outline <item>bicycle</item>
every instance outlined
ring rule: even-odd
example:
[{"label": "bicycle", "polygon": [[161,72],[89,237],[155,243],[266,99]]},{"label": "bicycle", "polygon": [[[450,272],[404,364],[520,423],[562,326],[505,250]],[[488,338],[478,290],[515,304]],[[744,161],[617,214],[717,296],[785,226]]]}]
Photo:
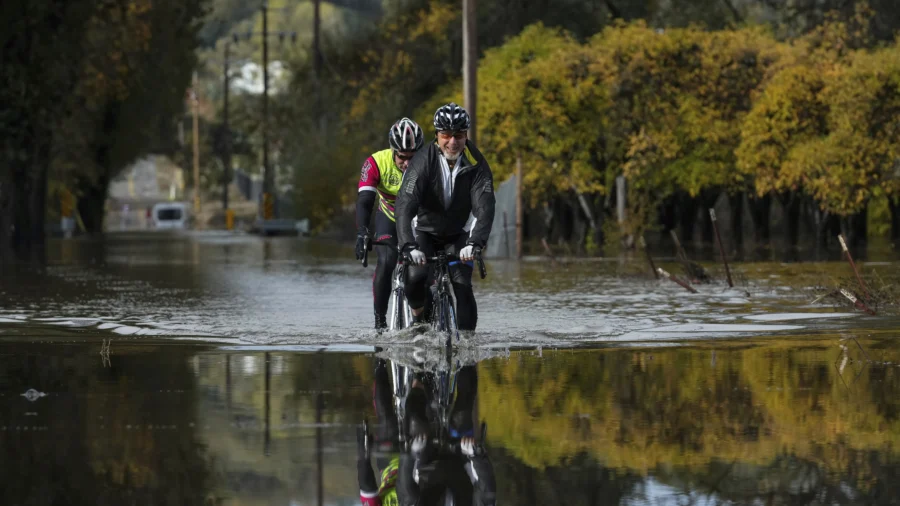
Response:
[{"label": "bicycle", "polygon": [[[450,389],[441,389],[441,394],[438,399],[438,412],[435,420],[430,421],[434,435],[430,438],[431,446],[442,454],[461,455],[461,437],[451,435],[450,424],[450,415],[453,405],[453,397],[456,387],[456,375],[460,372],[458,367],[452,372],[453,380]],[[404,407],[405,401],[414,379],[414,373],[410,367],[398,364],[391,359],[392,371],[395,372],[393,386],[394,393],[393,398],[396,411],[398,425],[401,429],[398,434],[399,449],[404,452],[409,451],[411,442],[402,428],[405,427],[406,413]],[[482,422],[480,426],[479,437],[475,446],[475,455],[482,455],[486,453],[484,446],[487,435],[487,422]],[[370,435],[368,421],[366,417],[363,423],[364,433],[368,443]],[[448,378],[450,374],[444,371],[438,372]],[[396,374],[400,370],[400,377]]]},{"label": "bicycle", "polygon": [[[454,336],[459,340],[456,297],[452,284],[450,270],[452,266],[462,262],[455,255],[451,255],[442,250],[435,255],[426,258],[426,264],[434,264],[436,271],[434,278],[436,287],[432,300],[432,329],[446,335],[445,346],[445,369],[437,372],[437,379],[432,389],[438,400],[438,429],[432,443],[438,450],[459,454],[459,439],[450,437],[449,423],[458,372],[460,367],[458,362],[453,368],[452,357],[452,345]],[[409,327],[412,321],[412,313],[407,302],[404,289],[405,259],[400,255],[392,277],[392,294],[389,306],[389,330],[401,330]],[[414,379],[412,370],[408,367],[400,365],[391,360],[394,408],[402,428],[405,417],[405,400]],[[480,275],[483,280],[487,273],[480,250],[476,255]],[[405,434],[400,430],[400,447],[408,451],[408,442]],[[367,258],[370,247],[367,237],[364,256],[362,262],[364,267],[368,266]],[[486,424],[482,422],[480,442],[486,439]],[[373,241],[370,246],[380,245],[394,246],[391,242]],[[476,453],[484,451],[480,443],[476,448]],[[365,429],[368,436],[368,425],[365,421]]]},{"label": "bicycle", "polygon": [[[389,332],[400,330],[410,327],[412,320],[412,313],[405,296],[404,286],[405,264],[402,254],[400,255],[392,275],[392,293],[390,297],[387,323]],[[391,360],[393,398],[395,411],[400,421],[405,418],[404,406],[406,395],[413,379],[412,371],[408,368],[398,364]],[[379,245],[397,247],[393,243],[386,241],[375,241],[370,243],[368,237],[364,241],[365,246],[362,262],[363,268],[368,266],[368,253],[371,247]],[[401,430],[400,435],[400,445],[406,444],[405,436]]]},{"label": "bicycle", "polygon": [[[440,251],[437,255],[426,258],[426,263],[435,265],[437,269],[435,280],[437,289],[433,295],[432,316],[432,325],[435,331],[447,334],[446,346],[451,347],[452,336],[459,339],[459,335],[456,314],[456,297],[453,288],[450,273],[450,267],[462,263],[455,255],[449,255],[444,251]],[[412,313],[406,299],[404,289],[405,261],[403,255],[400,255],[392,276],[392,294],[389,302],[388,321],[388,330],[393,331],[408,328],[412,321]],[[370,242],[366,237],[362,263],[365,268],[368,264],[368,253],[371,247],[379,245],[394,247],[393,243],[386,241],[378,241]],[[481,279],[486,279],[486,268],[480,250],[476,257]]]},{"label": "bicycle", "polygon": [[[435,256],[425,258],[427,263],[436,265],[435,281],[437,289],[433,294],[432,317],[432,323],[434,330],[440,333],[446,333],[446,345],[448,353],[454,336],[459,340],[459,335],[457,315],[457,301],[451,278],[450,269],[453,265],[464,263],[454,255],[450,255],[441,249]],[[486,270],[480,250],[476,255],[481,279],[486,278]]]}]

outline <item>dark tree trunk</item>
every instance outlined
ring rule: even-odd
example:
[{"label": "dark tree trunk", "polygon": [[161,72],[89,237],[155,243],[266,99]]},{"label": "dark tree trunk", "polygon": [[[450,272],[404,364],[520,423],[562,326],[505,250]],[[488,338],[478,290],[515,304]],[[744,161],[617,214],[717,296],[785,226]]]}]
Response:
[{"label": "dark tree trunk", "polygon": [[20,207],[17,202],[20,194],[20,189],[16,184],[17,177],[16,176],[17,169],[9,169],[0,173],[0,208],[0,260],[5,261],[11,260],[14,256],[15,245],[14,236],[15,218],[16,220],[15,210]]},{"label": "dark tree trunk", "polygon": [[27,211],[27,225],[23,224],[26,236],[25,249],[22,253],[25,257],[38,263],[43,263],[44,258],[46,213],[48,181],[48,167],[50,159],[49,132],[39,132],[34,135],[35,141],[35,147],[30,170],[26,177],[27,192],[25,196]]},{"label": "dark tree trunk", "polygon": [[553,240],[552,235],[554,231],[554,220],[555,212],[552,203],[545,201],[543,207],[543,228],[544,238],[549,243]]},{"label": "dark tree trunk", "polygon": [[817,208],[813,210],[813,214],[815,226],[815,255],[817,260],[821,260],[828,246],[828,229],[831,218],[831,213]]},{"label": "dark tree trunk", "polygon": [[592,231],[594,244],[598,247],[602,247],[604,243],[605,239],[603,232],[603,228],[606,217],[605,216],[605,211],[603,205],[603,198],[597,195],[592,202],[592,211],[595,222],[595,229]]},{"label": "dark tree trunk", "polygon": [[771,210],[771,196],[767,194],[761,197],[750,197],[749,204],[754,231],[754,242],[759,246],[768,246],[771,238],[771,224],[770,220]]},{"label": "dark tree trunk", "polygon": [[12,218],[12,224],[11,237],[12,249],[17,257],[21,257],[27,248],[29,222],[28,217],[28,193],[29,189],[27,184],[26,171],[17,167],[13,172],[13,180],[14,196],[11,210]]},{"label": "dark tree trunk", "polygon": [[891,238],[892,242],[896,243],[900,242],[900,198],[895,197],[888,200],[891,218]]},{"label": "dark tree trunk", "polygon": [[47,188],[48,184],[46,170],[46,166],[39,168],[35,168],[29,185],[28,202],[28,224],[26,248],[23,252],[23,256],[34,263],[43,264],[45,260],[45,236]]},{"label": "dark tree trunk", "polygon": [[742,257],[744,239],[743,235],[744,192],[740,192],[729,196],[730,225],[733,244],[733,254],[737,259]]},{"label": "dark tree trunk", "polygon": [[86,233],[90,235],[100,235],[103,231],[103,222],[105,211],[105,205],[109,183],[108,179],[104,177],[98,181],[91,183],[86,182],[80,186],[79,191],[80,195],[77,205],[78,212],[84,225]]},{"label": "dark tree trunk", "polygon": [[799,229],[802,207],[802,201],[796,193],[792,192],[786,192],[778,196],[783,208],[785,224],[784,233],[785,261],[796,261],[798,257],[798,249]]},{"label": "dark tree trunk", "polygon": [[867,219],[867,209],[868,205],[866,204],[862,211],[845,217],[840,220],[841,233],[844,237],[850,250],[854,257],[864,258],[866,251],[868,226]]},{"label": "dark tree trunk", "polygon": [[714,208],[719,196],[720,191],[717,189],[702,192],[699,197],[701,205],[702,241],[704,247],[709,247],[715,245],[715,240],[714,231],[711,218],[709,212],[710,209]]},{"label": "dark tree trunk", "polygon": [[679,225],[680,230],[679,234],[682,244],[686,247],[694,241],[694,230],[696,222],[698,203],[697,199],[692,198],[687,195],[683,195],[679,200]]},{"label": "dark tree trunk", "polygon": [[662,224],[664,235],[668,235],[669,231],[676,228],[678,221],[678,209],[677,207],[678,197],[673,195],[665,198],[659,207],[658,214],[658,221]]}]

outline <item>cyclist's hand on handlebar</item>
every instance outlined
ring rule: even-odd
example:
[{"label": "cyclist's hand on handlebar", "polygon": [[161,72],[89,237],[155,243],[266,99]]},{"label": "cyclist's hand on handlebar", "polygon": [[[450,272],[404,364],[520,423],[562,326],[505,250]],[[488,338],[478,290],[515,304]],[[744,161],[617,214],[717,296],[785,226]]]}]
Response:
[{"label": "cyclist's hand on handlebar", "polygon": [[470,458],[475,457],[475,443],[474,438],[470,437],[464,437],[461,441],[460,446],[461,452],[466,456]]},{"label": "cyclist's hand on handlebar", "polygon": [[406,259],[410,264],[419,265],[426,265],[426,255],[414,245],[408,245],[404,250],[404,255]]},{"label": "cyclist's hand on handlebar", "polygon": [[410,262],[414,264],[421,265],[426,265],[426,256],[421,250],[415,249],[408,253],[407,257]]},{"label": "cyclist's hand on handlebar", "polygon": [[474,260],[481,252],[481,247],[474,244],[468,244],[461,250],[459,256],[460,260],[466,262]]},{"label": "cyclist's hand on handlebar", "polygon": [[412,442],[410,449],[411,452],[414,457],[419,458],[423,455],[426,449],[428,444],[428,438],[424,435],[418,435]]},{"label": "cyclist's hand on handlebar", "polygon": [[355,250],[356,259],[360,261],[364,259],[366,250],[371,251],[371,246],[368,240],[368,231],[366,227],[361,227],[358,231],[357,239],[356,243]]}]

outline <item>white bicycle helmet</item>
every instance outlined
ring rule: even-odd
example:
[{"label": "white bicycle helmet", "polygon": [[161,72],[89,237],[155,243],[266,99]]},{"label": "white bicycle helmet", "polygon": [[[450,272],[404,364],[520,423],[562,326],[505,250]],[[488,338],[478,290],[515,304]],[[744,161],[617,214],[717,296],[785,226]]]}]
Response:
[{"label": "white bicycle helmet", "polygon": [[424,142],[424,137],[423,132],[419,125],[411,119],[404,117],[395,123],[391,128],[389,134],[389,142],[392,149],[396,151],[407,152],[416,151],[422,147]]}]

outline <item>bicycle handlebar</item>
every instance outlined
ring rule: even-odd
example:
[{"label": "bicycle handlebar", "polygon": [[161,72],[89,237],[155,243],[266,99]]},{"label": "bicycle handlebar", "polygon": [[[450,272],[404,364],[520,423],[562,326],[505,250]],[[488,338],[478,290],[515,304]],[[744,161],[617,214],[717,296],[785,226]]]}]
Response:
[{"label": "bicycle handlebar", "polygon": [[364,250],[362,262],[363,267],[368,267],[368,254],[372,247],[380,245],[389,246],[394,246],[393,242],[385,241],[372,241],[367,235],[364,239]]},{"label": "bicycle handlebar", "polygon": [[[384,241],[370,241],[370,239],[367,235],[364,240],[364,250],[362,263],[363,267],[367,267],[368,263],[368,254],[372,247],[380,245],[389,246],[394,246],[394,242]],[[481,248],[475,253],[475,258],[478,265],[481,279],[485,279],[487,274],[486,267],[483,258]],[[435,263],[441,260],[441,256],[433,256],[429,257],[426,257],[426,263]],[[445,255],[444,258],[450,261],[450,259],[458,259],[457,255]],[[399,258],[401,264],[404,260],[402,253]]]},{"label": "bicycle handlebar", "polygon": [[[461,447],[461,439],[453,439],[442,443],[438,437],[432,437],[431,442],[434,448],[436,448],[439,452],[448,453],[456,455],[463,455]],[[474,454],[477,456],[481,456],[487,453],[484,446],[487,436],[487,426],[486,422],[482,422],[480,428],[480,438],[476,442],[474,446]]]},{"label": "bicycle handlebar", "polygon": [[[486,275],[486,269],[481,251],[479,250],[475,255],[475,259],[478,265],[481,279],[485,279]],[[426,263],[432,264],[440,261],[442,257],[438,256],[432,256],[430,257],[426,257]],[[453,261],[458,261],[463,262],[455,255],[447,255],[444,257],[448,262]]]}]

